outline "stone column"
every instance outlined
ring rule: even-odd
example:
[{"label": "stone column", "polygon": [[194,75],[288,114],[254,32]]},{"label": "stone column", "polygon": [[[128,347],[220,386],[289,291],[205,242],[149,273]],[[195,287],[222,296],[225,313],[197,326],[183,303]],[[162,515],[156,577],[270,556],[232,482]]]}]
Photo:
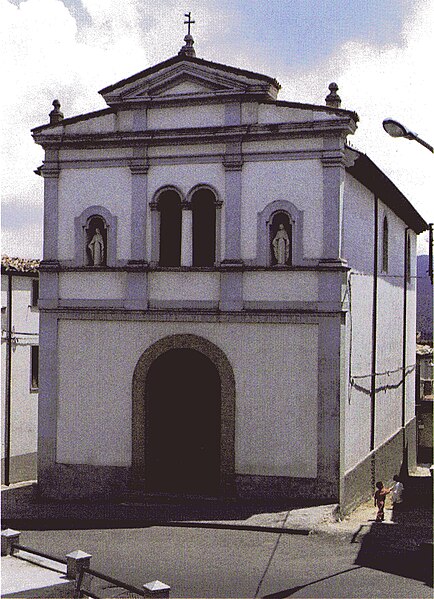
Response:
[{"label": "stone column", "polygon": [[160,213],[158,209],[158,202],[151,202],[149,205],[150,210],[151,222],[151,266],[155,267],[159,264],[160,241]]},{"label": "stone column", "polygon": [[181,205],[182,209],[181,239],[181,266],[191,266],[193,262],[193,229],[192,231],[193,222],[191,204],[192,203],[184,201]]}]

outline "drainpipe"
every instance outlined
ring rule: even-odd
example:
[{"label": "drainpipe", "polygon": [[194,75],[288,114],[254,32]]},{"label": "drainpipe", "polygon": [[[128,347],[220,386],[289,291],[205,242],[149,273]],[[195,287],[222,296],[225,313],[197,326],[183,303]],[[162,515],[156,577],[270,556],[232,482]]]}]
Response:
[{"label": "drainpipe", "polygon": [[407,344],[407,288],[409,281],[408,271],[410,266],[408,261],[409,257],[408,245],[410,242],[409,231],[409,227],[405,227],[404,244],[404,272],[403,283],[404,281],[403,290],[403,326],[402,337],[403,341],[402,352],[402,396],[401,419],[401,426],[403,429],[403,448],[405,451],[405,443],[406,439],[405,430],[405,416],[406,394],[406,366],[407,358],[406,354]]},{"label": "drainpipe", "polygon": [[372,317],[372,331],[371,354],[371,389],[370,393],[371,399],[371,405],[370,414],[371,418],[370,433],[370,451],[373,451],[375,447],[375,421],[376,399],[376,373],[377,351],[377,307],[378,285],[378,207],[379,201],[377,196],[375,196],[374,205],[374,258],[373,281],[373,294]]},{"label": "drainpipe", "polygon": [[6,366],[5,389],[5,435],[4,439],[5,445],[4,484],[9,486],[10,482],[10,455],[11,421],[11,385],[12,363],[12,274],[9,270],[7,274],[8,280],[7,309],[6,353]]}]

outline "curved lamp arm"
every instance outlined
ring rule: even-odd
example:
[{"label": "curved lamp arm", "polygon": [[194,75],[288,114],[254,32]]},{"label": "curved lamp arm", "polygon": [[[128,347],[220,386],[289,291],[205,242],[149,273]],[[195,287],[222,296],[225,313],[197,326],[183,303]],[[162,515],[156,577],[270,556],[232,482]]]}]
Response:
[{"label": "curved lamp arm", "polygon": [[383,128],[390,136],[395,137],[403,137],[407,139],[414,140],[421,144],[426,148],[432,153],[434,153],[434,148],[427,142],[422,139],[415,133],[411,131],[406,127],[397,121],[393,119],[388,118],[383,120]]}]

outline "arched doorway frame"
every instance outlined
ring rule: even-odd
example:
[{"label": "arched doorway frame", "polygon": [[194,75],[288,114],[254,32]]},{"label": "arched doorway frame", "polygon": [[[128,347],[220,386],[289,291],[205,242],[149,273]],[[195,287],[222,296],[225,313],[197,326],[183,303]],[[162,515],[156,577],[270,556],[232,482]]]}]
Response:
[{"label": "arched doorway frame", "polygon": [[[145,400],[146,380],[150,367],[157,358],[169,350],[174,349],[193,349],[203,354],[214,364],[220,377],[221,385],[220,471],[220,482],[219,487],[220,495],[229,496],[234,495],[235,455],[235,380],[231,364],[222,350],[214,344],[206,339],[192,334],[175,334],[161,339],[153,344],[141,355],[134,370],[132,386],[132,485],[146,490],[146,469],[145,436],[146,407]],[[165,443],[163,430],[161,442]]]}]

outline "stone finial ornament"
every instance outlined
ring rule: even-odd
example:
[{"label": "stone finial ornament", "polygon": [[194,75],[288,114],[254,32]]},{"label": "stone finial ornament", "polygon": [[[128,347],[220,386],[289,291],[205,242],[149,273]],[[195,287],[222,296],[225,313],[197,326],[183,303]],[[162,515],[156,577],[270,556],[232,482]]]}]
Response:
[{"label": "stone finial ornament", "polygon": [[191,25],[195,23],[195,21],[191,20],[191,12],[184,15],[188,20],[183,22],[188,26],[188,30],[187,34],[184,38],[185,44],[178,53],[178,55],[185,55],[195,57],[196,55],[195,51],[193,47],[194,41],[190,31]]},{"label": "stone finial ornament", "polygon": [[61,107],[59,100],[55,99],[52,103],[53,107],[54,107],[52,111],[49,114],[50,120],[50,124],[54,124],[59,122],[63,120],[64,116],[62,112],[60,110],[60,105]]},{"label": "stone finial ornament", "polygon": [[330,92],[325,99],[326,103],[326,105],[330,107],[339,108],[341,104],[341,99],[339,95],[337,94],[338,86],[335,82],[331,82],[328,88]]}]

